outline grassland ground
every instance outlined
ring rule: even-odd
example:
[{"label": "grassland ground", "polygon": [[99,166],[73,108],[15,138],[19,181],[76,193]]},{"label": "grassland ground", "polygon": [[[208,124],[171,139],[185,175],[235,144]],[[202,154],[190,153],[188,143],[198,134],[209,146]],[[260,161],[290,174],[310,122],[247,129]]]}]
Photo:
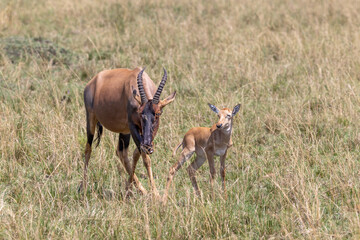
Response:
[{"label": "grassland ground", "polygon": [[[199,1],[183,0],[174,2],[167,0],[99,1],[1,0],[0,5],[0,238],[7,239],[99,239],[108,238],[131,239],[145,238],[174,239],[353,239],[360,238],[360,133],[359,129],[360,59],[360,3],[354,0],[315,1],[311,0],[290,1],[230,0]],[[85,142],[85,112],[82,95],[86,83],[100,70],[121,67],[132,68],[138,66],[147,66],[147,72],[156,84],[160,81],[163,66],[168,70],[169,78],[163,95],[177,91],[177,99],[164,110],[159,131],[155,140],[155,152],[151,157],[157,188],[163,191],[169,167],[176,161],[170,154],[189,127],[210,126],[217,120],[207,105],[208,101],[219,107],[233,107],[239,102],[243,106],[234,121],[233,145],[227,156],[227,170],[228,200],[223,200],[219,176],[217,179],[215,199],[211,201],[209,191],[209,169],[206,163],[198,172],[199,185],[203,193],[202,199],[196,199],[186,172],[182,168],[175,177],[168,205],[163,207],[148,196],[136,195],[127,202],[123,197],[127,176],[123,169],[119,175],[117,168],[119,162],[115,154],[118,136],[106,130],[99,147],[93,150],[89,167],[89,190],[84,197],[76,192],[82,178]],[[136,174],[146,176],[145,168],[139,162]],[[147,179],[139,178],[148,190]],[[130,151],[136,148],[131,142]]]}]

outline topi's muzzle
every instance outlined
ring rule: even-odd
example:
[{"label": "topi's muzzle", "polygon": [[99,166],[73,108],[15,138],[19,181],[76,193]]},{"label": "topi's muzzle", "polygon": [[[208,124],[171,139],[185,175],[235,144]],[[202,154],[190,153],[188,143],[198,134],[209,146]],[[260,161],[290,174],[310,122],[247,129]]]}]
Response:
[{"label": "topi's muzzle", "polygon": [[153,147],[151,146],[142,144],[140,147],[141,151],[142,151],[147,154],[149,155],[153,153],[154,151]]}]

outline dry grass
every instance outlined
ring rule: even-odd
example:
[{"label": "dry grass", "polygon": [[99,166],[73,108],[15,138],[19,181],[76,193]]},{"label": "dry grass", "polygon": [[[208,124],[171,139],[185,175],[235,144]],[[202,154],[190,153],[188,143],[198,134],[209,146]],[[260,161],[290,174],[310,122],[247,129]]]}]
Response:
[{"label": "dry grass", "polygon": [[[360,228],[359,96],[360,92],[360,6],[357,1],[316,1],[312,0],[292,1],[193,1],[187,0],[115,1],[65,0],[61,1],[1,0],[0,5],[0,37],[20,36],[26,38],[42,37],[69,50],[76,58],[71,64],[51,61],[26,51],[18,62],[11,62],[2,48],[0,56],[0,238],[10,239],[79,238],[102,238],[228,239],[359,238]],[[180,140],[188,128],[195,126],[210,126],[216,119],[205,103],[210,102],[220,107],[242,103],[242,108],[235,121],[233,137],[234,145],[228,156],[227,167],[228,201],[222,199],[218,178],[216,200],[209,200],[208,166],[204,165],[199,172],[200,187],[203,191],[203,199],[195,199],[186,171],[181,170],[175,178],[168,206],[164,208],[147,197],[137,195],[128,202],[123,199],[126,174],[117,172],[115,149],[117,136],[107,130],[99,148],[94,150],[90,161],[89,178],[90,190],[85,198],[77,194],[77,188],[82,178],[83,152],[86,140],[85,127],[85,114],[82,97],[83,88],[90,78],[104,68],[148,66],[147,71],[155,82],[160,81],[162,65],[167,68],[170,76],[164,95],[176,90],[178,94],[177,99],[164,112],[152,160],[156,183],[160,191],[164,188],[167,172],[175,160],[171,156],[171,150]],[[147,173],[140,162],[137,171],[138,175]],[[149,189],[146,178],[140,180]]]}]

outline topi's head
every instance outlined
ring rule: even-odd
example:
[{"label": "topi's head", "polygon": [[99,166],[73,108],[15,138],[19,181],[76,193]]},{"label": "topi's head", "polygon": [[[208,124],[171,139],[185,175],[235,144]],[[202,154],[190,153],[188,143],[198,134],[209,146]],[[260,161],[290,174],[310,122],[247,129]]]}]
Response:
[{"label": "topi's head", "polygon": [[161,93],[164,87],[167,80],[167,74],[165,68],[163,77],[155,94],[152,99],[148,99],[146,96],[143,85],[143,80],[142,75],[145,69],[140,71],[137,77],[137,83],[140,95],[137,94],[136,90],[133,90],[133,95],[134,97],[140,105],[138,112],[140,116],[141,122],[142,136],[140,145],[140,149],[147,154],[152,154],[154,150],[153,147],[153,141],[159,127],[160,117],[161,116],[163,107],[172,102],[175,98],[176,92],[172,93],[171,95],[164,99],[160,100]]}]

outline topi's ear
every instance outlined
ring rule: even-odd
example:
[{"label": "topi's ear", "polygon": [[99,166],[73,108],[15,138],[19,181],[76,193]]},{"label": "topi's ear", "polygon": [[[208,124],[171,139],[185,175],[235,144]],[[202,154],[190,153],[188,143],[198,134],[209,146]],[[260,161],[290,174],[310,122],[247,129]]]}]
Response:
[{"label": "topi's ear", "polygon": [[232,116],[235,116],[238,112],[240,108],[241,104],[237,104],[234,108],[232,112]]},{"label": "topi's ear", "polygon": [[162,99],[159,103],[160,108],[162,108],[166,106],[168,104],[175,100],[176,92],[175,90],[172,94],[163,100]]},{"label": "topi's ear", "polygon": [[215,112],[217,115],[219,113],[219,109],[213,105],[209,103],[208,104],[211,110]]},{"label": "topi's ear", "polygon": [[139,94],[138,96],[136,89],[135,90],[133,86],[132,85],[133,95],[134,99],[138,102],[141,107],[141,99]]}]

